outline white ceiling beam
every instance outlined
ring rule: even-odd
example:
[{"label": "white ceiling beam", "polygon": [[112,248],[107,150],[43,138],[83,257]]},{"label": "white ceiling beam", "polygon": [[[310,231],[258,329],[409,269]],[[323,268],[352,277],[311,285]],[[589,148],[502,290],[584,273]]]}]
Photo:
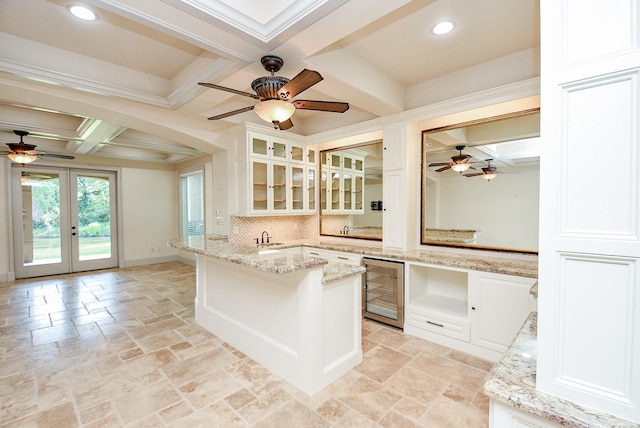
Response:
[{"label": "white ceiling beam", "polygon": [[345,49],[343,50],[335,50],[306,59],[309,65],[321,71],[326,80],[331,80],[331,85],[323,85],[319,84],[317,89],[338,100],[342,100],[359,107],[378,116],[384,116],[404,111],[406,103],[406,94],[404,86],[390,77]]}]

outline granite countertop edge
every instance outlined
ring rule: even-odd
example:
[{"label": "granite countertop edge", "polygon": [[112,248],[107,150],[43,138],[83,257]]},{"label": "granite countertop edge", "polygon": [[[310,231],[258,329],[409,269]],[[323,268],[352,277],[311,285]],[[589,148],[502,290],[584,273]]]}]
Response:
[{"label": "granite countertop edge", "polygon": [[[537,278],[538,261],[512,259],[507,257],[495,257],[485,254],[461,254],[452,252],[416,249],[407,251],[383,249],[381,245],[372,243],[367,245],[337,243],[311,239],[289,241],[268,247],[269,249],[278,250],[302,246],[352,253],[364,256],[429,264],[524,277]],[[237,245],[229,243],[223,240],[210,237],[190,237],[190,243],[181,238],[169,241],[168,245],[175,248],[253,267],[261,270],[272,271],[278,273],[287,273],[328,263],[323,259],[325,263],[317,262],[313,263],[309,266],[294,264],[294,266],[265,266],[265,261],[269,259],[259,254],[260,250],[268,249],[251,245]]]},{"label": "granite countertop edge", "polygon": [[536,390],[537,350],[537,313],[533,312],[525,322],[518,335],[504,356],[493,368],[489,374],[484,386],[484,392],[490,398],[562,426],[581,428],[610,428],[614,427],[623,428],[639,428],[638,424],[620,419],[616,417],[597,410],[583,407],[575,403],[540,391]]}]

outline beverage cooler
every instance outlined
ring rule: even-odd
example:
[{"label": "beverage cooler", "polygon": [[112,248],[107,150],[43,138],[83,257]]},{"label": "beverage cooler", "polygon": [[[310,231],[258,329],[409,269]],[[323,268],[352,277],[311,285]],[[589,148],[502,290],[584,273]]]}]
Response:
[{"label": "beverage cooler", "polygon": [[364,275],[362,299],[363,301],[363,317],[374,320],[397,327],[403,328],[404,320],[404,307],[403,303],[404,295],[404,263],[400,262],[362,257],[362,265],[366,267],[366,271]]}]

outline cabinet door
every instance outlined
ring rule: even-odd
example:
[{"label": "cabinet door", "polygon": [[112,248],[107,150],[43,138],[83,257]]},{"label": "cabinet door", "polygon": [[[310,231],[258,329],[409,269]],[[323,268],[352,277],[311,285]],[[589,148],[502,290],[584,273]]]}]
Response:
[{"label": "cabinet door", "polygon": [[317,172],[316,168],[312,167],[307,167],[307,177],[306,186],[307,188],[306,211],[311,213],[316,212],[317,208],[316,197],[317,199]]},{"label": "cabinet door", "polygon": [[323,169],[321,172],[320,183],[320,209],[326,212],[328,209],[328,178],[329,174],[328,171]]},{"label": "cabinet door", "polygon": [[250,156],[255,157],[268,158],[270,154],[270,145],[268,139],[264,137],[251,134],[249,136],[249,150]]},{"label": "cabinet door", "polygon": [[331,153],[327,156],[329,156],[329,166],[334,169],[341,169],[342,167],[342,155],[338,153]]},{"label": "cabinet door", "polygon": [[307,157],[306,161],[308,165],[313,166],[317,165],[316,164],[317,151],[315,149],[307,148]]},{"label": "cabinet door", "polygon": [[290,144],[290,155],[289,160],[294,163],[305,163],[306,159],[305,158],[305,149],[303,145],[295,144],[291,143],[293,144]]},{"label": "cabinet door", "polygon": [[342,193],[341,183],[342,173],[337,170],[329,170],[329,174],[328,181],[329,179],[328,204],[328,210],[332,212],[340,212],[342,208],[342,199],[341,201]]},{"label": "cabinet door", "polygon": [[342,181],[342,189],[343,203],[342,210],[346,212],[351,212],[353,208],[353,175],[349,173],[344,173]]},{"label": "cabinet door", "polygon": [[364,209],[364,177],[361,175],[354,175],[353,192],[353,210],[359,213],[363,213]]},{"label": "cabinet door", "polygon": [[405,241],[404,230],[404,225],[406,217],[404,210],[404,189],[405,183],[403,170],[392,170],[394,171],[385,172],[383,186],[383,246],[391,248],[402,248]]},{"label": "cabinet door", "polygon": [[290,186],[291,212],[297,212],[302,213],[306,211],[305,200],[305,168],[302,166],[294,166],[296,165],[290,167],[291,174],[290,181],[291,185]]},{"label": "cabinet door", "polygon": [[271,158],[284,161],[289,159],[289,146],[286,142],[276,141],[271,142]]},{"label": "cabinet door", "polygon": [[252,159],[250,163],[250,185],[249,204],[252,213],[267,213],[269,209],[269,196],[270,192],[269,173],[269,166],[266,160]]},{"label": "cabinet door", "polygon": [[471,341],[476,345],[504,353],[515,337],[533,308],[533,297],[530,293],[531,286],[535,283],[535,279],[480,272],[474,272],[470,278],[469,312],[471,319]]},{"label": "cabinet door", "polygon": [[285,213],[289,210],[288,197],[288,182],[287,178],[288,170],[287,172],[288,167],[286,163],[273,162],[271,165],[271,173],[272,183],[271,187],[272,191],[271,194],[272,198],[270,208],[273,213]]}]

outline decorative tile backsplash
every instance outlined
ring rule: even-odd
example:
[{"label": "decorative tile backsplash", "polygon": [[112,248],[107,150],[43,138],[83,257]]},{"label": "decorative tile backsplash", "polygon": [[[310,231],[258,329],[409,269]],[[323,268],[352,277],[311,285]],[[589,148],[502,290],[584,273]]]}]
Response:
[{"label": "decorative tile backsplash", "polygon": [[260,238],[263,231],[267,232],[271,238],[271,242],[280,242],[285,240],[302,239],[311,239],[318,236],[318,217],[315,215],[301,215],[297,216],[277,216],[243,217],[231,216],[229,232],[229,242],[233,244],[247,245],[256,242],[256,238]]}]

